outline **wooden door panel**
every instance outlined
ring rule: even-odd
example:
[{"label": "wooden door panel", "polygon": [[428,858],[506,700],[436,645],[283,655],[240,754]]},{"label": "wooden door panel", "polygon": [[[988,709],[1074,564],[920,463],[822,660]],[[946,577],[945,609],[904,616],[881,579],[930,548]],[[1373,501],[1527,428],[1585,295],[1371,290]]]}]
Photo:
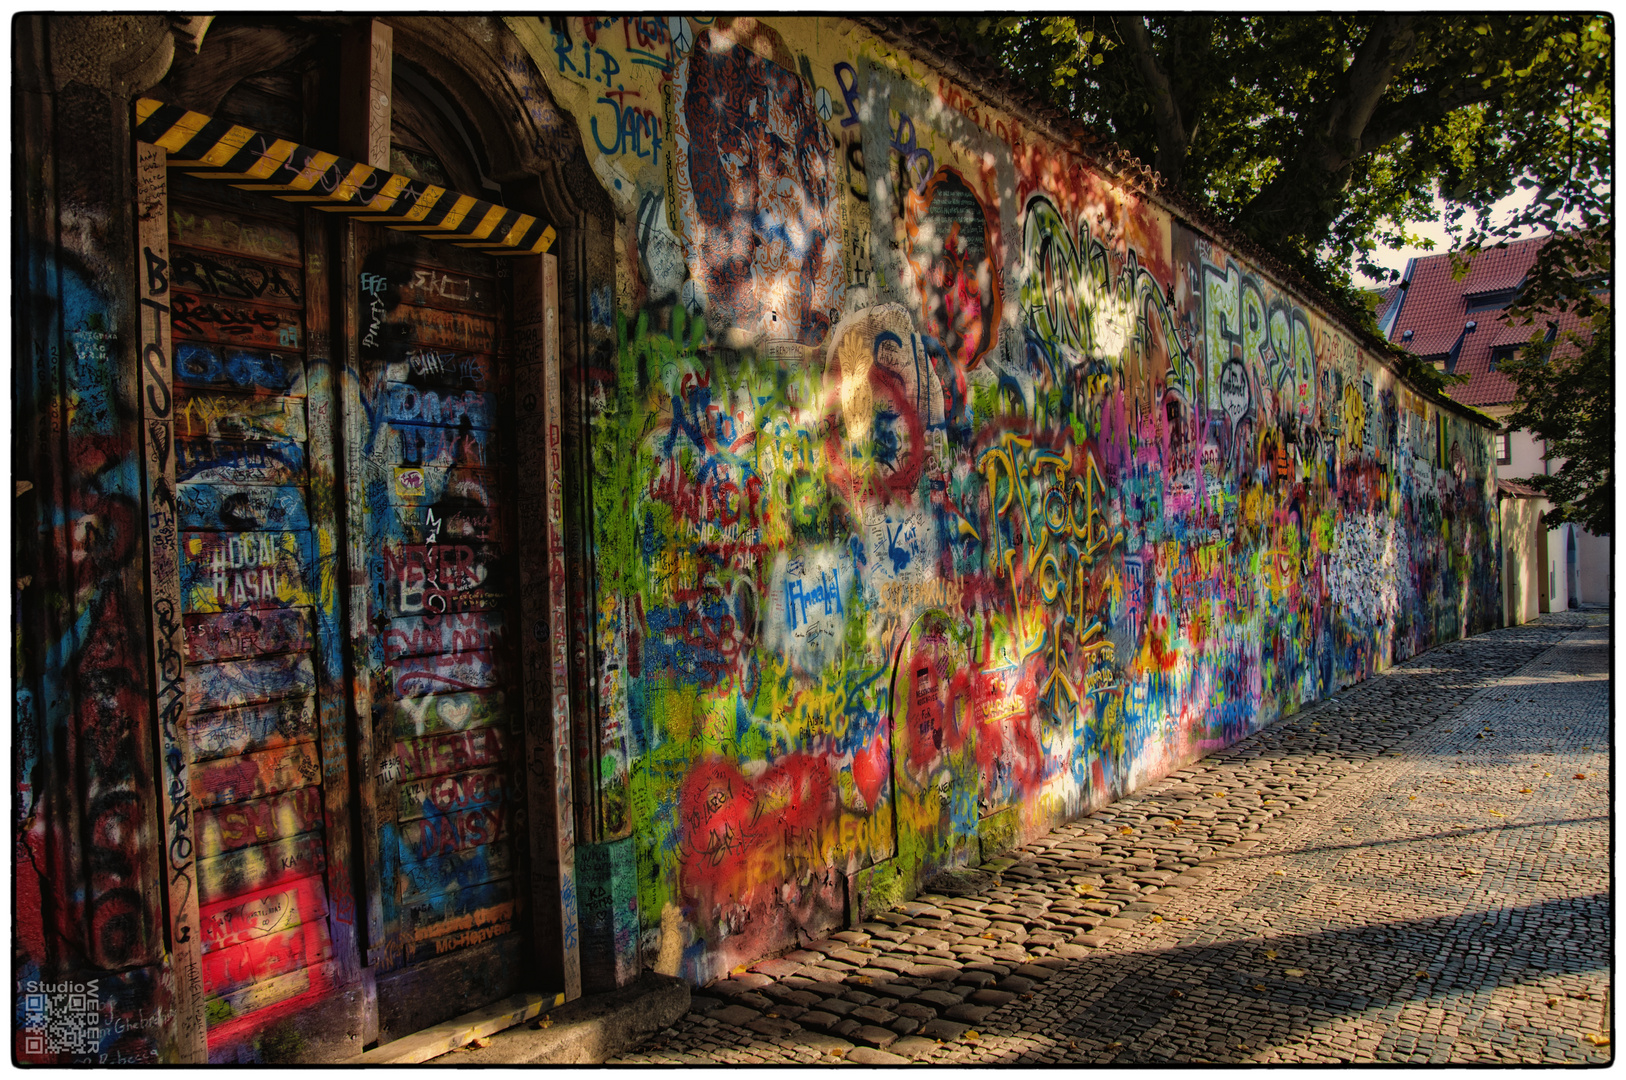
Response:
[{"label": "wooden door panel", "polygon": [[301,210],[269,204],[251,216],[215,186],[171,175],[169,205],[179,573],[184,627],[186,724],[202,936],[202,986],[209,1029],[253,1023],[257,1011],[341,982],[335,937],[353,952],[353,935],[334,932],[325,877],[331,829],[326,821],[320,699],[337,659],[316,628],[333,617],[319,568],[321,516],[312,517],[308,329],[324,320],[311,306]]},{"label": "wooden door panel", "polygon": [[[506,627],[513,625],[517,599],[512,404],[509,400],[509,282],[493,258],[358,225],[354,268],[359,430],[352,430],[352,527],[360,530],[366,553],[367,693],[378,779],[373,797],[382,939],[376,956],[381,977],[433,958],[447,964],[466,951],[517,932],[527,897],[522,803],[519,671]],[[380,982],[381,1012],[388,1012],[390,979]],[[491,986],[492,998],[513,988]]]}]

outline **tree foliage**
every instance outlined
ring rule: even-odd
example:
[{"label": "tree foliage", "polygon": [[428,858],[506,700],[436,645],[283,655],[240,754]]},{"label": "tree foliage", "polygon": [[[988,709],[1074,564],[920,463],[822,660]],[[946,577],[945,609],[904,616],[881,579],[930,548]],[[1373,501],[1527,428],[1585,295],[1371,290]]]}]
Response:
[{"label": "tree foliage", "polygon": [[1518,358],[1503,362],[1500,369],[1516,384],[1519,406],[1507,419],[1509,427],[1530,429],[1547,443],[1547,459],[1567,459],[1557,472],[1522,480],[1546,494],[1555,507],[1545,516],[1549,525],[1575,521],[1595,535],[1612,535],[1613,500],[1612,467],[1614,450],[1613,373],[1613,320],[1609,305],[1601,301],[1587,329],[1562,333],[1546,341],[1540,328]]},{"label": "tree foliage", "polygon": [[[1171,185],[1231,222],[1330,292],[1350,298],[1351,266],[1378,277],[1372,252],[1418,242],[1401,223],[1437,220],[1436,192],[1464,248],[1478,249],[1523,227],[1603,227],[1611,182],[1612,22],[1607,16],[1572,14],[1380,14],[1345,12],[1307,15],[944,16],[935,21],[1035,90],[1148,163]],[[1520,187],[1536,189],[1529,207],[1510,221],[1492,221],[1490,207]]]}]

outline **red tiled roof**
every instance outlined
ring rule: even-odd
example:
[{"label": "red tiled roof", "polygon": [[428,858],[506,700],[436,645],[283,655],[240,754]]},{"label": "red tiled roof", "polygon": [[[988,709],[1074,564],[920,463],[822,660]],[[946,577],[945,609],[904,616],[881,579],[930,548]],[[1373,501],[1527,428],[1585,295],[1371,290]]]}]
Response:
[{"label": "red tiled roof", "polygon": [[[1546,322],[1538,319],[1537,325],[1509,326],[1503,312],[1486,312],[1477,331],[1466,336],[1453,374],[1470,376],[1470,382],[1448,386],[1447,391],[1454,400],[1464,404],[1476,406],[1507,404],[1515,400],[1515,387],[1511,380],[1499,371],[1489,370],[1493,350],[1509,345],[1522,345],[1528,341],[1533,330]],[[1585,330],[1586,323],[1572,311],[1557,314],[1558,333]]]},{"label": "red tiled roof", "polygon": [[1466,277],[1460,280],[1453,279],[1451,253],[1443,253],[1416,258],[1411,265],[1404,299],[1390,339],[1416,353],[1419,349],[1403,341],[1403,332],[1409,329],[1414,332],[1413,342],[1423,339],[1431,343],[1448,330],[1453,341],[1468,319],[1465,296],[1511,288],[1523,280],[1547,237],[1510,242],[1506,248],[1486,250],[1473,259]]},{"label": "red tiled roof", "polygon": [[1541,329],[1542,321],[1517,325],[1499,318],[1492,330],[1490,344],[1492,348],[1513,344],[1521,345],[1528,342],[1532,334]]},{"label": "red tiled roof", "polygon": [[1426,357],[1449,353],[1463,333],[1463,328],[1460,324],[1440,328],[1422,333],[1416,333],[1409,341],[1397,334],[1395,341],[1413,354]]},{"label": "red tiled roof", "polygon": [[[1390,340],[1420,357],[1447,354],[1461,342],[1453,374],[1469,376],[1469,382],[1448,387],[1447,394],[1460,403],[1475,406],[1508,404],[1514,400],[1515,386],[1503,373],[1489,369],[1493,349],[1527,342],[1536,325],[1509,325],[1504,309],[1468,312],[1467,297],[1511,290],[1523,282],[1548,236],[1509,242],[1506,247],[1486,250],[1470,260],[1468,274],[1460,280],[1453,278],[1450,252],[1418,258],[1412,262],[1398,316],[1390,332]],[[1579,329],[1582,322],[1572,314],[1559,315],[1560,331]],[[1476,322],[1476,330],[1464,333],[1468,321]],[[1413,334],[1409,342],[1404,336],[1408,329]]]}]

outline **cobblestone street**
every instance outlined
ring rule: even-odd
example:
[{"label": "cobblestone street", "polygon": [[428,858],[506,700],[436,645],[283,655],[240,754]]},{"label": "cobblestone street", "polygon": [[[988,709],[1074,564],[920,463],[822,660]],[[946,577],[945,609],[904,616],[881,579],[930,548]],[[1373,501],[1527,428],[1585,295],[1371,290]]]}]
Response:
[{"label": "cobblestone street", "polygon": [[696,991],[688,1016],[614,1063],[1283,1063],[1324,1062],[1463,1063],[1608,1062],[1610,934],[1609,614],[1599,611],[1549,614],[1534,624],[1489,633],[1426,653],[982,867],[995,875],[972,896],[922,895],[898,909]]}]

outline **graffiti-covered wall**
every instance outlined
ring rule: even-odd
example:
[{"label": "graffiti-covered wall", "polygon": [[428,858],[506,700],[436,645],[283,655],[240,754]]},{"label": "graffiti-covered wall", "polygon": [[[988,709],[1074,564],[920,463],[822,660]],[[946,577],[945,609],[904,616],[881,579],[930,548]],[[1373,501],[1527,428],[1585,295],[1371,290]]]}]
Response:
[{"label": "graffiti-covered wall", "polygon": [[617,279],[595,286],[591,318],[616,335],[589,400],[597,594],[597,782],[605,837],[632,838],[643,962],[702,980],[834,924],[856,892],[912,889],[926,875],[1084,812],[1414,653],[1492,625],[1496,617],[1495,527],[1486,428],[1405,386],[1344,328],[1239,257],[980,98],[843,19],[509,19],[580,129],[589,160],[617,209]]}]

